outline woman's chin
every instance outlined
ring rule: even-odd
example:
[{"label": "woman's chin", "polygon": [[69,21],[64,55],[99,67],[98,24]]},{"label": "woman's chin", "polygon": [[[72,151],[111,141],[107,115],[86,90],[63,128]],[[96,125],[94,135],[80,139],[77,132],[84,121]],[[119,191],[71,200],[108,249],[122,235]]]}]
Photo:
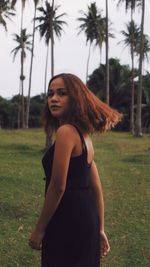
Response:
[{"label": "woman's chin", "polygon": [[57,118],[55,119],[60,119],[61,118],[61,114],[60,114],[57,112],[51,112],[52,117]]}]

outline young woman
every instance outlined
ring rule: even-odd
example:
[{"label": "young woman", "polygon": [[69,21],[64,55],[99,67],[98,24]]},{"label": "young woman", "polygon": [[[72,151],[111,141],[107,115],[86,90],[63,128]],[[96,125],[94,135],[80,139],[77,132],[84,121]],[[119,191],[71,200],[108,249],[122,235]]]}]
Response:
[{"label": "young woman", "polygon": [[49,83],[47,101],[44,112],[44,120],[45,130],[48,135],[50,131],[55,133],[55,141],[52,146],[48,148],[43,158],[43,165],[46,177],[45,200],[42,211],[35,228],[30,237],[29,244],[33,249],[42,249],[41,267],[100,267],[100,257],[106,256],[110,249],[109,243],[104,228],[104,208],[102,188],[97,168],[94,159],[94,150],[90,134],[97,132],[101,133],[112,127],[121,120],[122,115],[98,99],[76,75],[64,73],[56,76],[51,79]]}]

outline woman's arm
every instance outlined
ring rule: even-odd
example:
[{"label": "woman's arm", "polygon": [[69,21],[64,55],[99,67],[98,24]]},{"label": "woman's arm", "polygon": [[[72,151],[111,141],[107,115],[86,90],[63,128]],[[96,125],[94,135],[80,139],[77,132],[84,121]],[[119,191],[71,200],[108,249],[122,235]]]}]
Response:
[{"label": "woman's arm", "polygon": [[102,187],[98,172],[95,161],[93,161],[91,167],[91,173],[90,178],[91,176],[90,183],[91,181],[91,186],[96,202],[98,212],[100,223],[100,231],[104,231],[104,203],[103,196]]},{"label": "woman's arm", "polygon": [[31,235],[29,240],[29,244],[32,248],[39,249],[40,249],[41,243],[42,240],[44,235],[45,229],[51,219],[57,208],[60,202],[65,190],[69,163],[72,151],[75,145],[74,136],[73,131],[70,126],[66,125],[60,127],[57,131],[56,136],[54,156],[53,163],[51,179],[46,195],[42,211],[37,223],[35,229]]},{"label": "woman's arm", "polygon": [[98,171],[96,165],[96,164],[93,160],[91,167],[91,173],[90,178],[91,186],[95,199],[97,207],[100,223],[100,230],[99,228],[100,233],[101,251],[100,250],[101,257],[106,256],[110,249],[110,246],[107,237],[105,233],[104,226],[104,203],[103,196],[102,187],[99,176]]}]

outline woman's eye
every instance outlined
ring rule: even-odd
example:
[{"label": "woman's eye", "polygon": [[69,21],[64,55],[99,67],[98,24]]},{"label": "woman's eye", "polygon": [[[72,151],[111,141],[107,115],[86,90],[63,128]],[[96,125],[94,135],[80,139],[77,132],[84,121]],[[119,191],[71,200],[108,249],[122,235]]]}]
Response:
[{"label": "woman's eye", "polygon": [[63,96],[67,95],[67,91],[63,88],[61,89],[60,87],[56,92],[52,90],[48,90],[47,95],[47,97],[53,97],[54,95]]},{"label": "woman's eye", "polygon": [[49,91],[48,91],[47,95],[48,97],[52,97],[53,96],[53,92]]},{"label": "woman's eye", "polygon": [[60,91],[59,94],[61,96],[67,95],[67,92],[65,91]]}]

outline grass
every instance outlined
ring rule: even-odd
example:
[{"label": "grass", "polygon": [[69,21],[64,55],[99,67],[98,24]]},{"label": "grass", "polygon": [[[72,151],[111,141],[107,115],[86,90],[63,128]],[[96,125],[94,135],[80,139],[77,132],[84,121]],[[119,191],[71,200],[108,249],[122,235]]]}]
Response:
[{"label": "grass", "polygon": [[[121,133],[109,132],[99,136],[93,136],[93,140],[95,148],[95,157],[103,186],[105,205],[105,219],[106,231],[109,237],[111,247],[111,251],[108,257],[102,260],[102,267],[148,267],[150,261],[149,246],[150,248],[149,235],[149,211],[150,179],[150,136],[146,135],[142,138],[134,138],[128,133]],[[31,129],[29,130],[0,130],[0,214],[0,251],[1,249],[0,264],[1,267],[40,267],[40,253],[32,250],[28,247],[28,237],[37,218],[43,202],[44,194],[44,174],[41,163],[42,153],[45,139],[44,134],[41,129]]]}]

